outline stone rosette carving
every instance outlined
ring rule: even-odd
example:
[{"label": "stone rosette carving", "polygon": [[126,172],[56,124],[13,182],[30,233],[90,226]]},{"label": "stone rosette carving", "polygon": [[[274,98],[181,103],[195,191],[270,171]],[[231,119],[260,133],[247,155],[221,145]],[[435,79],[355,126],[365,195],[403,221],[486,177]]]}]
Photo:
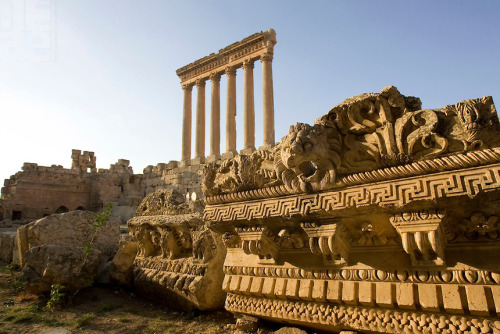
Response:
[{"label": "stone rosette carving", "polygon": [[500,266],[497,260],[500,249],[500,136],[498,118],[491,97],[463,101],[440,109],[422,109],[419,98],[403,96],[392,85],[377,93],[363,94],[347,99],[310,125],[297,123],[275,147],[206,167],[204,176],[205,208],[203,217],[211,229],[218,232],[227,249],[224,267],[223,289],[227,294],[225,308],[233,313],[259,317],[279,322],[297,324],[328,332],[353,331],[380,333],[493,333],[499,331],[500,301]]}]

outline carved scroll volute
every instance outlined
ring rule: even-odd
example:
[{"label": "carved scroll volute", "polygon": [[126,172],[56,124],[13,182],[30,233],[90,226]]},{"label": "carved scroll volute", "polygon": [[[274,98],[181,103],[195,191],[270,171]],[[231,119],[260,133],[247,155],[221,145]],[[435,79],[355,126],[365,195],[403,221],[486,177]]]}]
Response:
[{"label": "carved scroll volute", "polygon": [[396,132],[396,140],[399,153],[412,159],[417,160],[421,158],[430,158],[445,152],[448,146],[448,140],[436,132],[438,125],[438,114],[433,110],[426,109],[413,112],[407,112],[395,122]]},{"label": "carved scroll volute", "polygon": [[341,265],[347,263],[350,249],[350,245],[345,236],[346,230],[341,224],[319,225],[315,223],[302,223],[301,226],[306,233],[309,239],[309,247],[312,253],[316,255],[322,255],[325,264]]},{"label": "carved scroll volute", "polygon": [[443,213],[436,211],[419,211],[417,212],[408,212],[395,214],[390,220],[392,224],[400,235],[404,251],[410,255],[412,265],[417,266],[440,266],[445,265],[445,256],[444,252],[445,246],[445,241],[442,221]]},{"label": "carved scroll volute", "polygon": [[246,254],[250,254],[257,255],[261,261],[272,263],[276,263],[279,257],[280,248],[278,242],[280,238],[270,230],[264,227],[258,226],[254,226],[252,227],[247,227],[237,228],[236,230],[241,241],[241,247]]}]

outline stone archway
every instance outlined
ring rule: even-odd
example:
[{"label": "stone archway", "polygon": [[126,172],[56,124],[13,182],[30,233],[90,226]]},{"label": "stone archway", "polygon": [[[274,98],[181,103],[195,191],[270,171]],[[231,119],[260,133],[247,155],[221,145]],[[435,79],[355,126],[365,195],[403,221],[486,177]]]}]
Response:
[{"label": "stone archway", "polygon": [[86,210],[85,207],[81,206],[79,206],[74,210],[79,210],[83,211]]},{"label": "stone archway", "polygon": [[68,212],[69,212],[69,209],[65,206],[61,206],[54,212],[57,214]]}]

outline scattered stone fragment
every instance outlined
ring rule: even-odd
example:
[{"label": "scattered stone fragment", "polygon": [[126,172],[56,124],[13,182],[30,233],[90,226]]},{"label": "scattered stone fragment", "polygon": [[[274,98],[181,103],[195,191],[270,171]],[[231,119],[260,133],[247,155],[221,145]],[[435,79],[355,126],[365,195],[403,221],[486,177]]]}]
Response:
[{"label": "scattered stone fragment", "polygon": [[1,232],[0,235],[0,260],[4,262],[8,263],[12,262],[13,258],[13,254],[15,245],[16,232]]},{"label": "scattered stone fragment", "polygon": [[42,293],[49,292],[53,284],[63,285],[68,290],[77,290],[91,285],[97,275],[102,252],[98,250],[92,250],[91,255],[85,256],[82,248],[71,247],[55,245],[44,245],[31,248],[25,255],[25,264],[23,268],[23,276],[27,283],[26,287],[29,291],[37,294]]}]

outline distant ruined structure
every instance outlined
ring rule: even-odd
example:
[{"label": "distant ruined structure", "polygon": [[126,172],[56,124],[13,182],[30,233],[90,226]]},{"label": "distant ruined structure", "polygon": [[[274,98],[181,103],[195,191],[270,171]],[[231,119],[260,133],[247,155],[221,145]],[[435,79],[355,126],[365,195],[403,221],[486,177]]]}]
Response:
[{"label": "distant ruined structure", "polygon": [[39,166],[35,163],[25,163],[20,171],[5,181],[2,190],[1,202],[3,209],[3,218],[15,220],[22,219],[37,219],[53,213],[61,213],[76,210],[87,210],[96,211],[111,202],[115,204],[115,211],[126,219],[130,217],[144,196],[142,188],[142,176],[134,175],[128,160],[121,159],[109,169],[96,169],[96,158],[93,152],[72,150],[72,168],[68,169],[54,165],[50,167]]},{"label": "distant ruined structure", "polygon": [[[262,98],[263,98],[264,147],[270,147],[274,145],[274,107],[272,69],[273,50],[276,43],[276,32],[271,29],[264,32],[257,33],[222,49],[216,54],[211,54],[177,70],[177,74],[180,78],[184,94],[182,145],[182,165],[199,164],[205,162],[205,84],[207,80],[211,80],[210,154],[207,159],[210,163],[220,159],[220,83],[221,75],[226,74],[227,78],[226,129],[226,152],[222,155],[223,159],[231,158],[237,155],[236,144],[236,73],[238,68],[243,68],[244,72],[244,147],[241,154],[249,154],[255,150],[255,121],[253,69],[255,60],[261,60],[262,64],[263,86]],[[192,88],[195,84],[197,89],[196,120],[196,150],[194,158],[191,162],[191,99]]]},{"label": "distant ruined structure", "polygon": [[120,159],[116,164],[112,164],[109,169],[96,169],[96,157],[93,152],[72,150],[72,168],[68,169],[54,165],[50,167],[39,166],[35,163],[25,163],[21,171],[4,181],[4,186],[1,191],[0,206],[0,220],[38,219],[53,213],[60,213],[75,210],[87,210],[96,211],[108,203],[114,203],[114,215],[121,217],[123,222],[133,217],[135,210],[145,196],[153,192],[157,189],[176,189],[191,199],[204,197],[201,190],[202,165],[190,166],[189,170],[179,168],[176,161],[146,167],[142,174],[134,174],[128,160]]}]

